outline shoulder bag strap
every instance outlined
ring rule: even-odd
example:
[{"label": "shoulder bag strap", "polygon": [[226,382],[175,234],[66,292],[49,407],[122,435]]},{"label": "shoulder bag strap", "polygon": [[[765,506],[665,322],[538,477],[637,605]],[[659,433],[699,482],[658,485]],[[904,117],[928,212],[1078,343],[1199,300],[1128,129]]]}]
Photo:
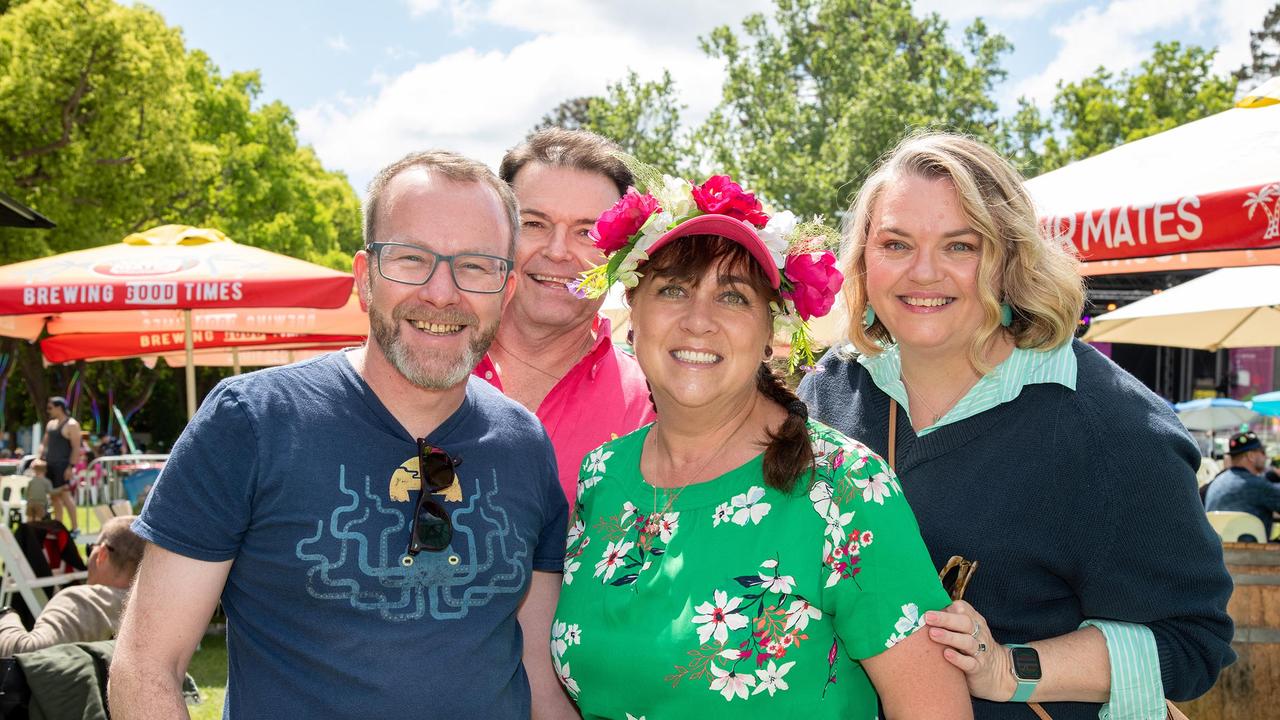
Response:
[{"label": "shoulder bag strap", "polygon": [[890,403],[888,419],[888,445],[887,460],[890,470],[894,470],[895,465],[896,445],[896,425],[897,405],[896,400],[890,398]]}]

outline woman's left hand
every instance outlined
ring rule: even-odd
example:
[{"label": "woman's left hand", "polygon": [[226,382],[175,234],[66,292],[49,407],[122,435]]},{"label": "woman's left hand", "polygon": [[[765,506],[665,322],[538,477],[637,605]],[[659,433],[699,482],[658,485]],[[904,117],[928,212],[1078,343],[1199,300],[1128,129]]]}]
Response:
[{"label": "woman's left hand", "polygon": [[1007,702],[1016,691],[1016,682],[1012,676],[1010,650],[995,641],[983,616],[965,601],[956,601],[942,611],[930,611],[925,614],[925,622],[928,627],[929,637],[944,647],[944,658],[964,672],[971,696],[998,702]]}]

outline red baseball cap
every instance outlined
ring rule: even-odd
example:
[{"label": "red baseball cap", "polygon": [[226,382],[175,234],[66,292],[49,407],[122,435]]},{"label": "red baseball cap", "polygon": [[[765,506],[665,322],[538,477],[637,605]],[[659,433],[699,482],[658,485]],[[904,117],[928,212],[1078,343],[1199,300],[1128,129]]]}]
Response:
[{"label": "red baseball cap", "polygon": [[733,241],[744,247],[761,266],[772,288],[776,289],[780,287],[781,275],[768,248],[759,236],[755,227],[748,223],[729,216],[717,214],[705,214],[686,220],[670,230],[658,239],[647,251],[649,257],[666,245],[678,239],[694,235],[717,235]]}]

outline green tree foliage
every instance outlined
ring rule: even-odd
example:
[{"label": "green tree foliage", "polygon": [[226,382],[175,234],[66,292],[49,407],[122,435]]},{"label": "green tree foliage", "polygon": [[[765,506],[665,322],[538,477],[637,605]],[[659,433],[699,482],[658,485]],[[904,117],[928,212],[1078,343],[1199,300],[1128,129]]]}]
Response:
[{"label": "green tree foliage", "polygon": [[760,14],[745,19],[740,34],[721,26],[702,41],[705,50],[728,65],[722,100],[698,135],[714,167],[726,171],[773,202],[801,214],[831,214],[841,211],[882,154],[891,149],[907,130],[925,127],[942,127],[991,138],[996,127],[996,106],[990,96],[994,84],[1006,77],[998,62],[1011,46],[1001,35],[991,35],[979,19],[966,30],[963,49],[954,47],[946,38],[947,25],[935,14],[916,17],[908,0],[778,0],[771,20]]},{"label": "green tree foliage", "polygon": [[1273,77],[1280,76],[1280,2],[1268,11],[1259,30],[1250,32],[1251,61],[1236,72],[1235,76],[1247,90]]},{"label": "green tree foliage", "polygon": [[[296,119],[284,104],[260,101],[261,83],[257,72],[221,73],[203,52],[186,50],[180,29],[166,25],[160,15],[142,5],[124,6],[110,0],[11,0],[0,5],[0,187],[59,224],[51,232],[0,228],[0,264],[116,242],[131,232],[167,222],[215,227],[239,242],[348,270],[351,256],[361,243],[359,201],[344,175],[324,169],[311,148],[298,145]],[[94,398],[105,413],[108,397],[142,423],[166,423],[153,429],[160,437],[172,437],[181,426],[180,379],[173,414],[160,408],[139,410],[148,398],[168,391],[169,369],[149,370],[136,361],[44,369],[35,345],[0,340],[10,382],[5,415],[9,429],[75,380],[85,399],[76,416],[87,422]],[[210,385],[222,371],[210,371],[201,385]]]},{"label": "green tree foliage", "polygon": [[531,133],[545,129],[555,127],[571,130],[584,129],[589,123],[589,108],[592,103],[600,100],[600,97],[576,97],[563,101],[550,112],[546,114],[532,130]]},{"label": "green tree foliage", "polygon": [[288,108],[277,102],[254,108],[261,88],[257,72],[237,73],[224,77],[201,51],[187,52],[179,29],[167,26],[159,15],[144,6],[125,7],[108,0],[25,0],[0,15],[0,186],[54,220],[59,227],[47,233],[0,229],[0,263],[115,242],[127,233],[162,223],[214,226],[243,243],[346,268],[360,241],[359,201],[343,175],[325,170],[310,149],[297,145],[295,122]]},{"label": "green tree foliage", "polygon": [[1038,130],[1048,133],[1038,159],[1025,157],[1037,172],[1051,170],[1073,161],[1095,155],[1124,143],[1140,139],[1230,108],[1233,102],[1235,82],[1231,77],[1215,75],[1211,68],[1216,51],[1170,42],[1155,44],[1151,57],[1141,63],[1137,70],[1116,75],[1103,67],[1076,83],[1059,83],[1050,118],[1042,119],[1034,108],[1024,103],[1015,122],[1006,126],[1005,149],[1017,155],[1019,147],[1025,151],[1035,143],[1030,140]]},{"label": "green tree foliage", "polygon": [[643,81],[631,70],[623,80],[609,85],[605,95],[572,98],[561,103],[541,119],[531,132],[551,127],[588,130],[614,140],[628,153],[666,172],[684,172],[692,162],[687,153],[689,144],[681,124],[681,116],[685,106],[677,99],[675,83],[667,70],[659,81]]},{"label": "green tree foliage", "polygon": [[666,172],[681,172],[690,163],[686,151],[687,143],[681,130],[681,114],[686,107],[676,99],[676,90],[671,74],[665,70],[660,81],[642,81],[633,70],[621,81],[609,86],[606,96],[588,104],[586,128],[618,142],[626,152]]}]

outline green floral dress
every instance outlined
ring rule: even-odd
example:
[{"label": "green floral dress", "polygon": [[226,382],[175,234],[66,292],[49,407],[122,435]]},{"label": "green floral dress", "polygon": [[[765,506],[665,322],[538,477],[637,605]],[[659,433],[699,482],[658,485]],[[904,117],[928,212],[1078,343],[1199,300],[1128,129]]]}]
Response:
[{"label": "green floral dress", "polygon": [[716,479],[669,492],[646,484],[639,474],[641,448],[651,425],[603,445],[584,460],[579,480],[577,509],[571,518],[562,592],[552,630],[551,649],[560,679],[586,718],[661,720],[766,713],[774,717],[875,718],[877,695],[857,660],[878,655],[921,627],[923,612],[949,604],[896,478],[877,455],[832,429],[811,420],[808,427],[817,459],[816,478],[802,478],[790,495],[764,484],[761,455]]}]

